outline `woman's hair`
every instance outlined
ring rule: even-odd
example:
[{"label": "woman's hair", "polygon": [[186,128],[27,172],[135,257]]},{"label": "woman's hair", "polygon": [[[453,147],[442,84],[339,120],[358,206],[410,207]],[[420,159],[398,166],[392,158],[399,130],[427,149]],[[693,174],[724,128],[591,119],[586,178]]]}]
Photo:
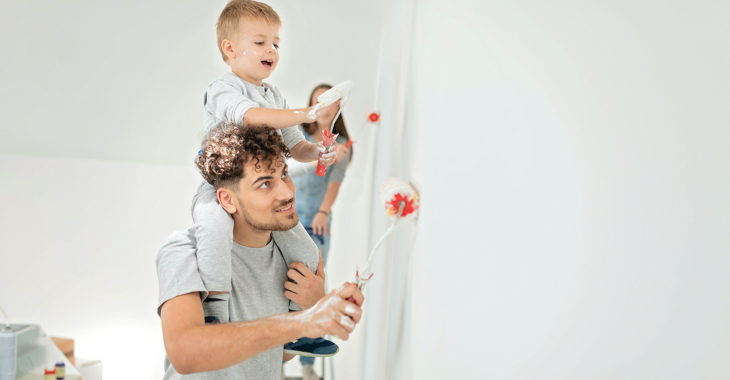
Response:
[{"label": "woman's hair", "polygon": [[[350,137],[346,128],[343,116],[341,113],[334,125],[333,129],[333,133],[338,133],[349,140]],[[308,107],[314,106],[313,97],[314,93],[321,89],[330,90],[333,86],[326,84],[320,84],[314,88],[310,94],[308,101]],[[314,123],[302,123],[302,126],[305,132],[312,134],[316,133],[316,122]],[[350,150],[350,156],[349,161],[351,161],[353,156],[353,148],[351,145]]]}]

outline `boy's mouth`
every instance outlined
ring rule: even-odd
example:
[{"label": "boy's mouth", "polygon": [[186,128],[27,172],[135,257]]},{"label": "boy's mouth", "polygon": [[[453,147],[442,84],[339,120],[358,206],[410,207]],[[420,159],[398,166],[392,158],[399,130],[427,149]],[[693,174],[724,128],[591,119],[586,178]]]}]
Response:
[{"label": "boy's mouth", "polygon": [[270,70],[271,70],[273,65],[273,61],[271,60],[262,60],[261,62],[265,69]]}]

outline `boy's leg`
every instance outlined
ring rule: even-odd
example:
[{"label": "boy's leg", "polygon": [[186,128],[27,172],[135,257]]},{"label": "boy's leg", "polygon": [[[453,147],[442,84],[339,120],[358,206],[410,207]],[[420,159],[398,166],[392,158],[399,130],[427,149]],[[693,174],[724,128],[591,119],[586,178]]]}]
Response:
[{"label": "boy's leg", "polygon": [[326,233],[323,237],[323,241],[324,240],[323,244],[318,244],[318,247],[321,253],[322,258],[324,266],[326,266],[328,259],[331,235]]},{"label": "boy's leg", "polygon": [[192,214],[195,225],[195,235],[197,242],[197,260],[201,277],[207,290],[212,293],[204,302],[204,309],[207,317],[215,317],[222,322],[229,322],[229,304],[231,285],[231,261],[230,256],[232,247],[233,231],[233,219],[218,203],[215,189],[209,183],[204,183],[199,187],[192,206]]},{"label": "boy's leg", "polygon": [[[295,227],[287,231],[274,232],[274,238],[281,251],[288,266],[291,262],[300,262],[305,264],[315,274],[319,263],[319,242],[316,243],[300,222]],[[312,339],[308,338],[300,338],[302,339],[284,345],[284,352],[289,354],[300,355],[301,357],[308,356],[326,357],[335,355],[339,352],[339,348],[334,342],[321,338]],[[290,302],[290,311],[302,310],[294,302]]]},{"label": "boy's leg", "polygon": [[[273,231],[273,237],[283,256],[288,268],[292,262],[300,262],[304,264],[315,274],[319,263],[319,251],[307,232],[300,222],[295,227],[287,231]],[[294,302],[290,302],[289,309],[295,311],[302,310]]]}]

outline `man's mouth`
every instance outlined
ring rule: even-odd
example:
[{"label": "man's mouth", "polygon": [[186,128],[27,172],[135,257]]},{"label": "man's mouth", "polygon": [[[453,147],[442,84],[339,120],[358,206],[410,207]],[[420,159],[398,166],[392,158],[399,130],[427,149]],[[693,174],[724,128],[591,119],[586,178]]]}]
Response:
[{"label": "man's mouth", "polygon": [[276,210],[277,213],[281,213],[286,214],[293,212],[294,208],[294,203],[292,202],[287,205],[281,208]]},{"label": "man's mouth", "polygon": [[273,65],[273,61],[271,60],[262,60],[261,62],[265,69],[270,70],[272,69]]}]

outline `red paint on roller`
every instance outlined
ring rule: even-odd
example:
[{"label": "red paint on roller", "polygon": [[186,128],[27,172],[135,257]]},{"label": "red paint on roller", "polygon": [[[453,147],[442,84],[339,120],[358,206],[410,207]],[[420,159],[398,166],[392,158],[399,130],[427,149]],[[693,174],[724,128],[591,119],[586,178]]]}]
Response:
[{"label": "red paint on roller", "polygon": [[[323,129],[322,134],[323,140],[323,144],[326,148],[326,152],[328,152],[332,144],[335,140],[339,134],[332,134],[329,129]],[[317,166],[316,171],[317,176],[324,176],[326,172],[326,166],[322,163],[321,158],[323,153],[320,153],[320,159]]]},{"label": "red paint on roller", "polygon": [[400,217],[404,217],[414,212],[419,207],[414,203],[414,199],[409,199],[406,195],[401,193],[397,193],[393,198],[386,203],[388,207],[388,211],[389,215],[397,214],[401,206],[401,202],[406,203],[401,214]]},{"label": "red paint on roller", "polygon": [[380,115],[378,113],[372,112],[368,117],[369,120],[374,123],[375,122],[379,121]]},{"label": "red paint on roller", "polygon": [[346,148],[350,148],[354,142],[355,141],[353,141],[349,139],[348,139],[347,143],[345,145]]}]

